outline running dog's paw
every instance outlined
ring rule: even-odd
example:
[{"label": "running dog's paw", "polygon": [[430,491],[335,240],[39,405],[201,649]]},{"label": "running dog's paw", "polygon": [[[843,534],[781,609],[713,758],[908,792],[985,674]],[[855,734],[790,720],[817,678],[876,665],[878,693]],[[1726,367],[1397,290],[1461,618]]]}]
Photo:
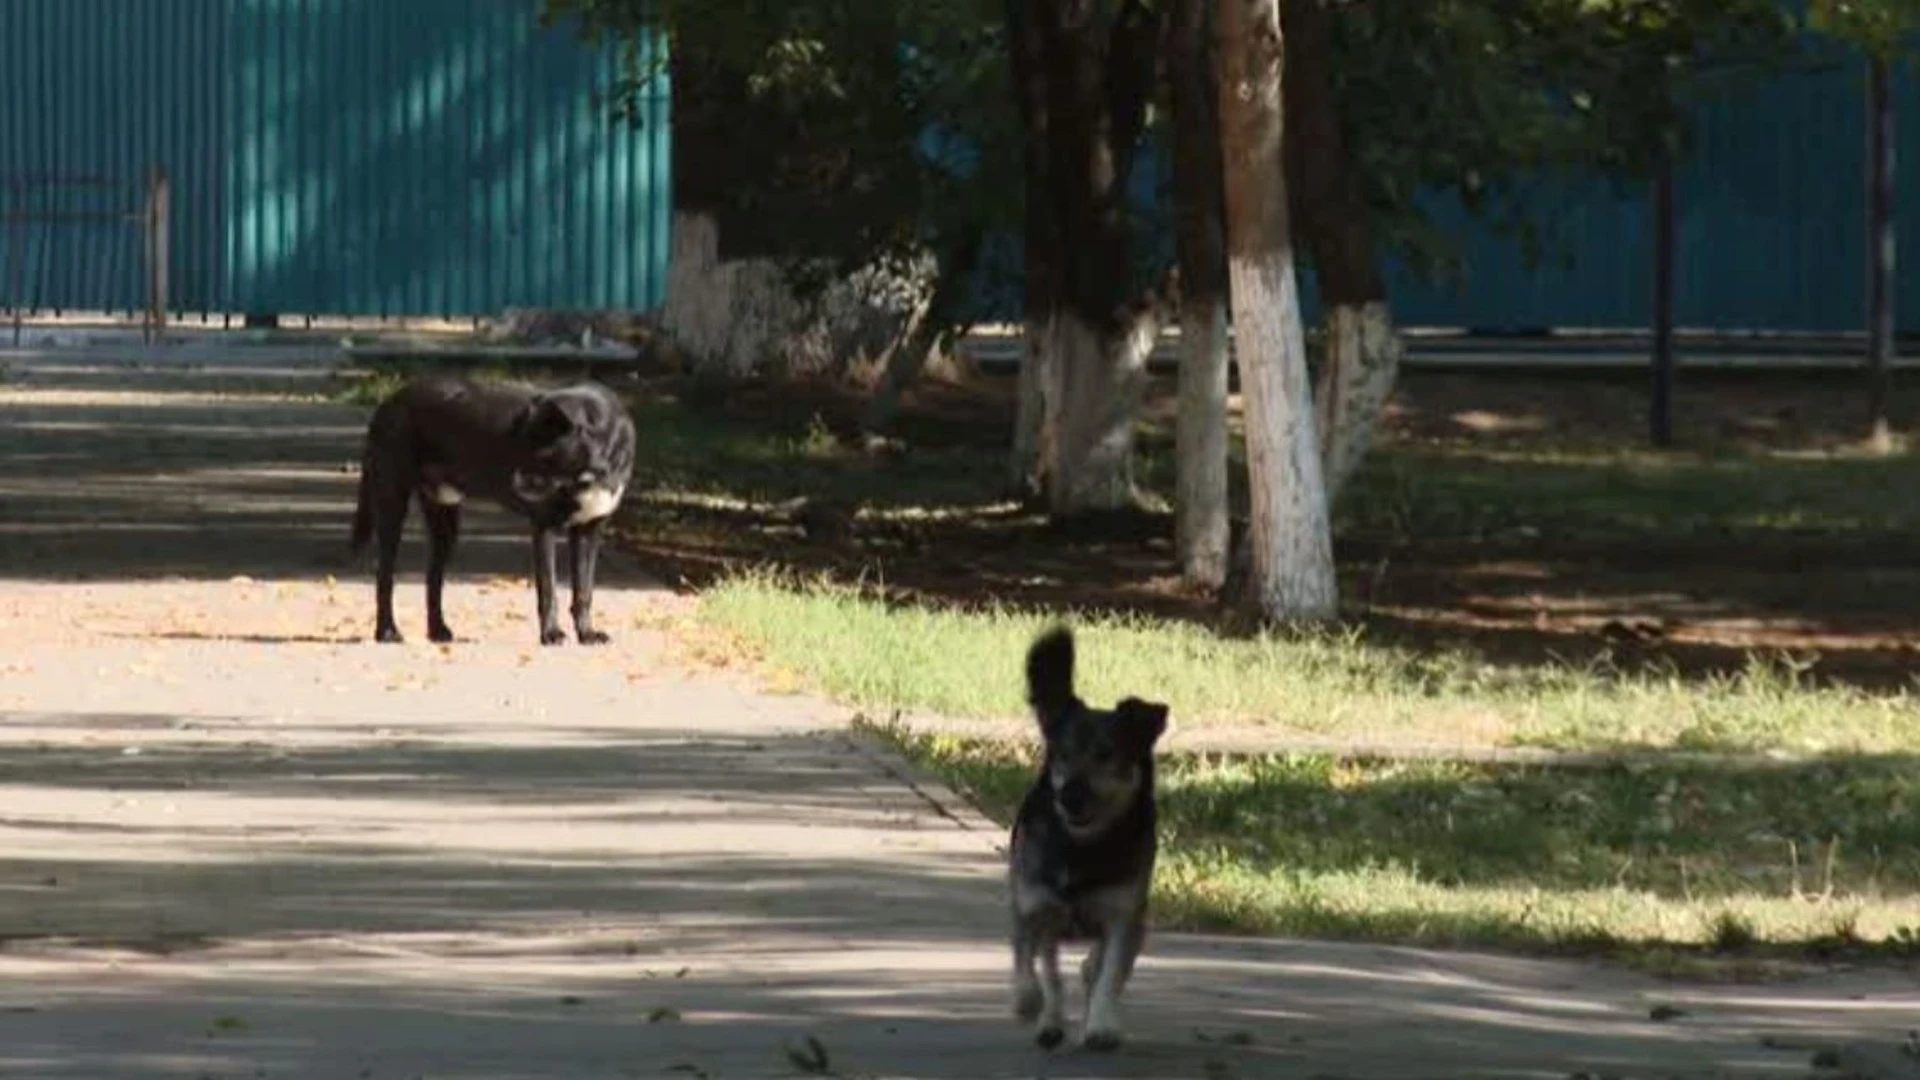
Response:
[{"label": "running dog's paw", "polygon": [[564,644],[567,640],[567,634],[562,630],[556,627],[542,630],[540,635],[542,646],[552,646]]},{"label": "running dog's paw", "polygon": [[1043,1010],[1044,996],[1040,987],[1036,982],[1015,987],[1014,1014],[1020,1021],[1031,1022],[1037,1020]]},{"label": "running dog's paw", "polygon": [[577,633],[577,639],[580,644],[594,646],[608,644],[611,639],[606,632],[598,630],[590,630]]},{"label": "running dog's paw", "polygon": [[1110,1052],[1118,1049],[1122,1043],[1122,1035],[1117,1029],[1089,1029],[1083,1037],[1082,1044],[1085,1049],[1094,1052]]},{"label": "running dog's paw", "polygon": [[1038,1029],[1035,1040],[1037,1045],[1042,1049],[1051,1051],[1059,1046],[1064,1040],[1065,1034],[1062,1027],[1055,1025],[1046,1025]]}]

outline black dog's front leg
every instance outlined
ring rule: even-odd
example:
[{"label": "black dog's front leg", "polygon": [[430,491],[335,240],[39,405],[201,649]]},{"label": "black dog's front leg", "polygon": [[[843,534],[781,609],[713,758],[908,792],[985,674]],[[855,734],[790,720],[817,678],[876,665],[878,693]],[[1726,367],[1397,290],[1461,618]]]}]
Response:
[{"label": "black dog's front leg", "polygon": [[555,645],[564,643],[566,639],[557,618],[556,586],[557,530],[536,526],[534,537],[534,571],[540,638],[543,645]]},{"label": "black dog's front leg", "polygon": [[569,549],[572,599],[571,612],[578,641],[586,646],[609,643],[609,635],[595,628],[592,619],[593,596],[598,551],[601,543],[601,521],[597,521],[572,528],[569,533]]}]

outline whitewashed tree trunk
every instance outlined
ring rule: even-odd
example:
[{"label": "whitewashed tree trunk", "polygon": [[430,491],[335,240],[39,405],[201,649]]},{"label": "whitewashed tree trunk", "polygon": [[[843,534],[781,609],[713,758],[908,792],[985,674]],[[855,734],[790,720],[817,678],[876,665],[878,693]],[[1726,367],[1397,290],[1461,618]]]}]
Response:
[{"label": "whitewashed tree trunk", "polygon": [[1044,490],[1043,470],[1047,455],[1043,444],[1046,424],[1047,340],[1051,330],[1047,321],[1033,318],[1024,325],[1022,355],[1018,378],[1015,427],[1010,457],[1009,490],[1020,498],[1039,496]]},{"label": "whitewashed tree trunk", "polygon": [[790,376],[872,374],[885,366],[894,352],[908,346],[928,307],[938,268],[930,254],[902,269],[892,265],[866,266],[832,282],[821,295],[804,300],[796,294],[780,262],[771,258],[720,259],[717,222],[708,214],[677,211],[672,218],[671,255],[661,324],[678,349],[691,360],[696,377],[725,382],[762,374]]},{"label": "whitewashed tree trunk", "polygon": [[1175,252],[1180,281],[1182,341],[1176,435],[1175,547],[1184,581],[1197,588],[1218,589],[1227,582],[1230,544],[1227,406],[1229,383],[1221,143],[1217,97],[1218,93],[1211,0],[1175,0],[1169,12],[1167,74],[1173,145],[1172,177],[1175,208]]},{"label": "whitewashed tree trunk", "polygon": [[1337,612],[1337,584],[1334,571],[1328,503],[1324,483],[1292,260],[1251,259],[1229,256],[1229,271],[1243,392],[1250,495],[1249,536],[1252,597],[1264,617],[1278,622],[1330,620]]},{"label": "whitewashed tree trunk", "polygon": [[1082,315],[1065,311],[1055,313],[1046,345],[1045,429],[1041,438],[1046,454],[1047,491],[1052,512],[1061,516],[1126,509],[1135,505],[1136,493],[1132,472],[1135,423],[1145,383],[1146,362],[1157,336],[1158,320],[1152,313],[1136,313],[1106,332]]},{"label": "whitewashed tree trunk", "polygon": [[1328,505],[1300,312],[1282,147],[1282,38],[1277,0],[1223,0],[1216,12],[1220,63],[1219,103],[1224,167],[1229,288],[1244,402],[1250,494],[1250,598],[1266,620],[1277,622],[1322,621],[1336,616],[1338,602]]},{"label": "whitewashed tree trunk", "polygon": [[1176,553],[1185,580],[1198,587],[1217,588],[1225,581],[1230,551],[1227,405],[1229,393],[1227,306],[1223,297],[1187,304],[1183,311],[1176,425]]},{"label": "whitewashed tree trunk", "polygon": [[1394,389],[1403,354],[1403,344],[1386,301],[1375,301],[1357,305],[1339,304],[1329,308],[1325,319],[1326,349],[1318,396],[1318,426],[1320,431],[1324,477],[1330,503],[1335,502],[1371,447],[1380,417]]},{"label": "whitewashed tree trunk", "polygon": [[769,353],[786,329],[798,321],[800,313],[783,276],[772,260],[719,260],[717,224],[709,214],[677,212],[673,215],[666,295],[662,315],[663,327],[693,365],[696,376],[724,381],[743,377],[765,366]]}]

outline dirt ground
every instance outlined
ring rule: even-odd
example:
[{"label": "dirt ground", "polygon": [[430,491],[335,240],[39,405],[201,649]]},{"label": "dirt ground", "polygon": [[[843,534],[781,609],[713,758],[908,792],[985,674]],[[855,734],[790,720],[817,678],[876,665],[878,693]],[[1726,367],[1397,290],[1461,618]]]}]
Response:
[{"label": "dirt ground", "polygon": [[[1906,459],[1863,460],[1864,398],[1858,379],[1846,374],[1697,372],[1682,381],[1677,407],[1678,446],[1659,454],[1647,449],[1647,392],[1639,373],[1460,373],[1408,371],[1384,420],[1375,459],[1399,463],[1416,499],[1427,467],[1440,467],[1467,496],[1483,461],[1486,500],[1508,498],[1501,464],[1543,462],[1525,494],[1541,519],[1491,533],[1383,526],[1377,506],[1337,523],[1336,546],[1348,616],[1379,640],[1424,649],[1465,647],[1502,662],[1569,661],[1661,666],[1692,674],[1738,671],[1754,652],[1797,658],[1811,676],[1884,689],[1908,684],[1920,649],[1920,569],[1903,516],[1852,526],[1662,530],[1658,522],[1557,528],[1550,470],[1559,461],[1701,470],[1726,461],[1752,465],[1725,482],[1766,485],[1769,462],[1789,472],[1831,467],[1834,488],[1853,483],[1852,467],[1898,478]],[[967,605],[992,601],[1136,612],[1227,625],[1213,598],[1182,587],[1173,561],[1170,513],[1147,512],[1088,531],[1065,531],[991,491],[945,519],[908,521],[866,514],[833,528],[772,529],[755,513],[689,510],[676,525],[630,536],[629,547],[664,581],[697,585],[728,567],[770,562],[886,584],[899,596]],[[903,444],[851,455],[840,471],[872,473],[870,507],[895,502],[884,477],[920,452],[960,453],[998,464],[1012,424],[1011,379],[977,377],[924,384],[910,396],[898,424]],[[753,430],[795,433],[824,425],[847,447],[860,447],[861,395],[832,387],[769,385],[736,394],[713,411]],[[1162,376],[1150,385],[1143,449],[1150,483],[1164,486],[1170,467],[1174,385]],[[1893,407],[1896,427],[1908,431],[1920,416],[1920,393],[1903,388]],[[1713,480],[1697,477],[1664,494],[1671,508],[1684,509],[1688,483],[1711,494]],[[672,399],[674,383],[650,382],[645,396]],[[1871,503],[1873,495],[1839,491],[1839,502]],[[1817,477],[1802,481],[1818,501],[1828,501]],[[1623,523],[1642,509],[1624,501]]]}]

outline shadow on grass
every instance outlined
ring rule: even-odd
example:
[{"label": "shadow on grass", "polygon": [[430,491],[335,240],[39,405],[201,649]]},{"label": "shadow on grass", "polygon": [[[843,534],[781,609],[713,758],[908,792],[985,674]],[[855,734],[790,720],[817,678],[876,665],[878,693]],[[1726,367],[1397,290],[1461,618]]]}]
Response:
[{"label": "shadow on grass", "polygon": [[[1169,927],[1443,946],[1493,946],[1660,961],[1874,960],[1907,962],[1920,957],[1920,759],[1912,755],[1838,756],[1805,762],[1667,761],[1652,756],[1610,764],[1566,766],[1345,759],[1328,756],[1168,756],[1159,767],[1164,863],[1159,879],[1159,916]],[[875,729],[877,735],[1006,823],[1033,775],[1030,747],[931,736],[894,726]]]}]

